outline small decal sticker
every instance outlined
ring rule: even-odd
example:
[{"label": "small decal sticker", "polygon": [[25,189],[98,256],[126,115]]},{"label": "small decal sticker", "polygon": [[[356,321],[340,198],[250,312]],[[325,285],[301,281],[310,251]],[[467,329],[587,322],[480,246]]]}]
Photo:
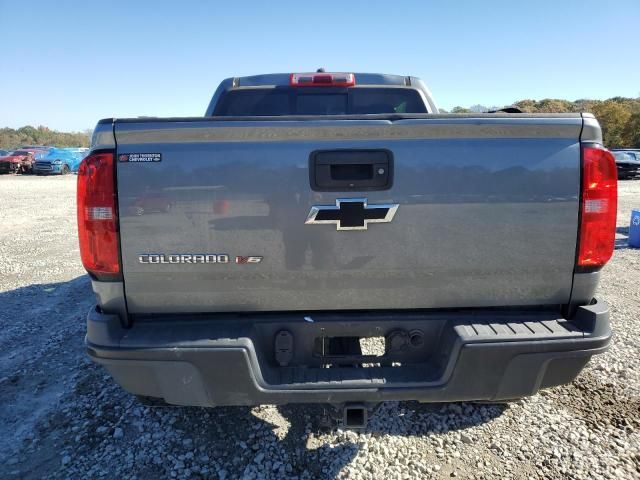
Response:
[{"label": "small decal sticker", "polygon": [[118,158],[120,162],[160,162],[162,158],[160,153],[132,153],[130,154],[120,154]]}]

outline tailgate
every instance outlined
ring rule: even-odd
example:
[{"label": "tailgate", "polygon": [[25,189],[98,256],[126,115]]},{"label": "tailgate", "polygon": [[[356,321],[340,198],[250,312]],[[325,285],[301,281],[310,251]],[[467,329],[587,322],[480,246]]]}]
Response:
[{"label": "tailgate", "polygon": [[[441,308],[559,304],[569,302],[575,257],[580,183],[580,116],[451,118],[437,117],[397,120],[357,120],[163,121],[157,120],[115,121],[122,260],[127,303],[130,313]],[[385,152],[392,161],[393,177],[390,187],[344,191],[318,191],[311,188],[310,160],[315,154],[336,151]],[[338,229],[337,217],[349,225],[351,215],[390,220],[385,223],[369,223],[367,229]],[[362,204],[344,205],[348,200],[368,203],[368,214]],[[314,217],[330,222],[305,223]],[[347,175],[363,173],[357,169],[345,170]],[[345,201],[338,210],[336,198]]]}]

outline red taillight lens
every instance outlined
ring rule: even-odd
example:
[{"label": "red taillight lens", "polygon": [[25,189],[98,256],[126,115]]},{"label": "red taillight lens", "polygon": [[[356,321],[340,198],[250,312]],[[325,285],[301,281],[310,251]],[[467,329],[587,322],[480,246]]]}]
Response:
[{"label": "red taillight lens", "polygon": [[114,156],[113,152],[96,152],[91,154],[82,161],[78,171],[77,194],[77,210],[79,241],[82,263],[87,271],[100,279],[115,279],[120,278],[119,244],[116,202]]},{"label": "red taillight lens", "polygon": [[599,146],[590,146],[582,148],[582,193],[581,216],[578,257],[577,262],[578,266],[594,269],[604,266],[613,254],[615,235],[617,207],[617,171],[614,157],[609,151]]},{"label": "red taillight lens", "polygon": [[355,75],[352,73],[292,73],[290,76],[290,86],[298,87],[302,87],[306,86],[313,87],[331,86],[336,87],[349,87],[355,85]]}]

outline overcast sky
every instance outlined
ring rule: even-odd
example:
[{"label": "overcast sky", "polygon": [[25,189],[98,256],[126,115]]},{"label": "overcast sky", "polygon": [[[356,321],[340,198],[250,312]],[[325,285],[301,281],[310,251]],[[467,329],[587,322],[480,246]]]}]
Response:
[{"label": "overcast sky", "polygon": [[324,66],[329,71],[367,71],[419,76],[426,81],[441,109],[476,104],[499,107],[524,98],[603,99],[614,96],[640,96],[640,0],[618,1],[533,1],[529,2],[507,1],[335,1],[240,1],[236,2],[148,1],[88,1],[84,2],[0,0],[0,126],[45,125],[62,131],[91,129],[100,118],[149,115],[168,116],[202,116],[216,85],[225,77],[262,73],[308,71]]}]

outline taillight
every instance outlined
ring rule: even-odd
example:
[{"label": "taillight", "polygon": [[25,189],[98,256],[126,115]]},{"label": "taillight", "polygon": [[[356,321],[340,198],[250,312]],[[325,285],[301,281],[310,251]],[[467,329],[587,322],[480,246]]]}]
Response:
[{"label": "taillight", "polygon": [[290,86],[297,87],[302,87],[306,86],[313,87],[321,87],[325,86],[332,87],[349,87],[355,85],[355,75],[352,73],[292,73],[290,76]]},{"label": "taillight", "polygon": [[613,254],[615,235],[617,207],[617,171],[614,157],[609,151],[598,145],[582,147],[582,193],[578,256],[577,265],[583,269],[596,270],[606,264]]},{"label": "taillight", "polygon": [[82,161],[78,171],[77,194],[77,213],[80,250],[82,262],[86,270],[100,280],[112,280],[121,278],[119,254],[118,222],[116,204],[114,153],[97,151],[91,154]]}]

